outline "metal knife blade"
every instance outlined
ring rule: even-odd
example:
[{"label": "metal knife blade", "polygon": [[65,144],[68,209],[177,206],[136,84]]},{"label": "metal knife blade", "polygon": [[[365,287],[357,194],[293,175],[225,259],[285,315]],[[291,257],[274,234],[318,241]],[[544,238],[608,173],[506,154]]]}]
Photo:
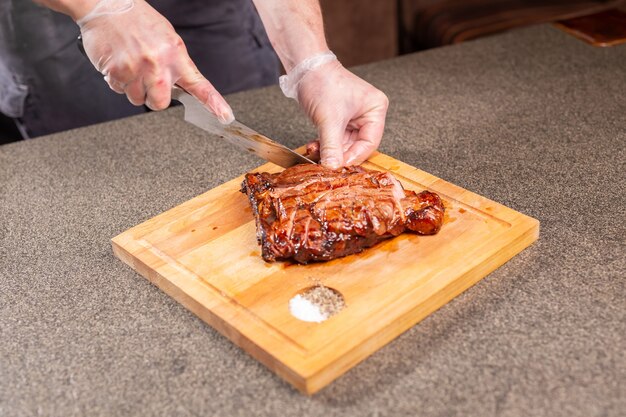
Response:
[{"label": "metal knife blade", "polygon": [[314,163],[313,161],[251,129],[241,123],[234,121],[229,125],[222,124],[213,113],[208,110],[195,98],[179,87],[175,86],[172,89],[172,98],[182,103],[184,107],[184,120],[237,146],[262,158],[285,168],[302,163]]}]

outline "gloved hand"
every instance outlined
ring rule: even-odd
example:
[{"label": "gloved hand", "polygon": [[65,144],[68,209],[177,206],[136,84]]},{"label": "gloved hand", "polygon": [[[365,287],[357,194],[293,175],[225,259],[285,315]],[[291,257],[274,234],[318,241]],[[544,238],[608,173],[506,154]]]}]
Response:
[{"label": "gloved hand", "polygon": [[143,0],[100,0],[91,11],[77,21],[80,27],[86,53],[97,70],[102,73],[109,86],[118,93],[127,95],[130,102],[135,105],[145,104],[153,110],[164,110],[170,103],[172,86],[176,84],[198,99],[224,123],[231,123],[234,119],[232,109],[207,79],[203,77],[188,55],[185,45],[172,26],[167,20]]},{"label": "gloved hand", "polygon": [[[342,166],[359,164],[368,158],[377,148],[382,138],[389,101],[385,94],[344,68],[335,58],[333,54],[329,52],[311,59],[321,65],[305,61],[297,66],[280,83],[286,95],[297,99],[301,106],[316,126],[319,134],[319,148],[322,165],[332,168],[338,168]],[[309,143],[309,152],[314,152],[317,146]]]}]

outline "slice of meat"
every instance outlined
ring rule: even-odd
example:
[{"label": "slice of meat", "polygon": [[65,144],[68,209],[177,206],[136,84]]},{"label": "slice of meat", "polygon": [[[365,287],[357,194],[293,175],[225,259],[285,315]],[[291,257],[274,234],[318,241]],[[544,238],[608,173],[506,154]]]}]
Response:
[{"label": "slice of meat", "polygon": [[428,191],[418,193],[404,190],[398,180],[389,173],[376,171],[354,166],[333,170],[317,165],[305,164],[291,167],[278,174],[260,173],[247,173],[242,184],[241,192],[247,194],[255,217],[257,229],[257,239],[262,248],[262,256],[267,261],[293,259],[298,262],[325,261],[359,252],[385,239],[393,237],[407,231],[425,235],[438,233],[443,220],[444,207],[438,195]]}]

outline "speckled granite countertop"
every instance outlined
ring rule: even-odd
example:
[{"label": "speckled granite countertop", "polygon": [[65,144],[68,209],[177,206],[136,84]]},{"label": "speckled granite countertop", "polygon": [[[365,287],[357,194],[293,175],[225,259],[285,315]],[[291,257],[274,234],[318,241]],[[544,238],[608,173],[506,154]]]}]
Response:
[{"label": "speckled granite countertop", "polygon": [[[179,416],[622,416],[626,414],[626,245],[626,45],[605,49],[593,48],[546,25],[455,46],[421,53],[359,68],[355,71],[387,92],[392,102],[382,151],[442,178],[541,220],[542,229],[539,241],[427,319],[418,324],[312,398],[304,397],[113,256],[109,238],[260,164],[253,156],[242,155],[181,121],[179,108],[0,147],[0,415]],[[313,136],[313,128],[276,87],[228,97],[241,121],[295,148]]]}]

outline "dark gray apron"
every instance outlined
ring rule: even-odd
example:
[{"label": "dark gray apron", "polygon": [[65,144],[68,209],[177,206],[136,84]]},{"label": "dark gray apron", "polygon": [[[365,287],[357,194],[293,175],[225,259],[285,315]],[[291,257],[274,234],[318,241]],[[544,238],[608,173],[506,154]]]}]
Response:
[{"label": "dark gray apron", "polygon": [[[68,17],[36,5],[30,0],[0,0],[0,112],[16,120],[25,136],[33,137],[128,116],[144,112],[145,108],[132,106],[125,97],[110,90],[103,78],[79,52],[75,43],[80,30]],[[203,74],[224,94],[276,83],[279,73],[279,63],[266,35],[259,18],[250,0],[155,0],[149,2],[172,23],[185,42],[190,55]]]}]

